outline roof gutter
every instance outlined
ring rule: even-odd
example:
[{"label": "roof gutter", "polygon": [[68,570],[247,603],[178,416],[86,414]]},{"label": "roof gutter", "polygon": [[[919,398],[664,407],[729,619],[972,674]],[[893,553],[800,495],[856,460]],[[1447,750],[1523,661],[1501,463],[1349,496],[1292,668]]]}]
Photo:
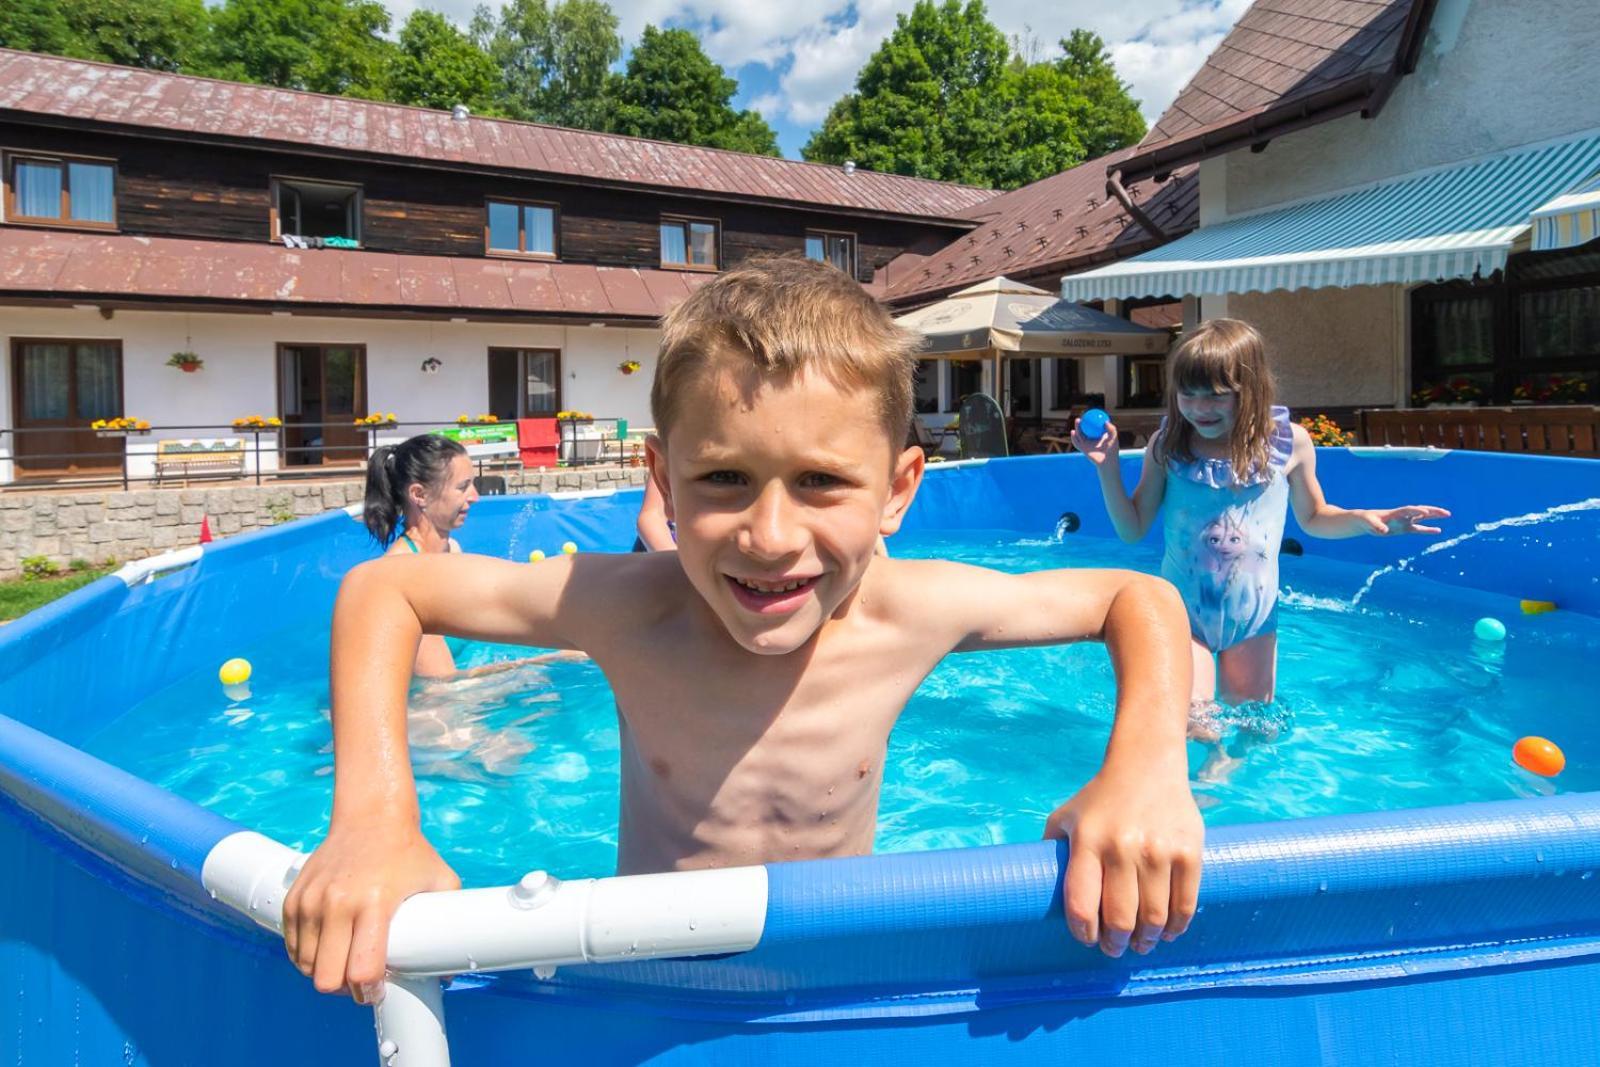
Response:
[{"label": "roof gutter", "polygon": [[1394,75],[1387,72],[1366,76],[1267,110],[1242,121],[1162,144],[1126,159],[1119,167],[1124,181],[1135,182],[1151,176],[1162,180],[1178,167],[1251,146],[1353,112],[1368,111],[1375,98],[1381,103],[1380,90]]},{"label": "roof gutter", "polygon": [[1115,199],[1138,225],[1158,240],[1164,242],[1170,239],[1167,233],[1154,222],[1133,199],[1121,183],[1122,171],[1119,167],[1109,173],[1106,184],[1106,192]]}]

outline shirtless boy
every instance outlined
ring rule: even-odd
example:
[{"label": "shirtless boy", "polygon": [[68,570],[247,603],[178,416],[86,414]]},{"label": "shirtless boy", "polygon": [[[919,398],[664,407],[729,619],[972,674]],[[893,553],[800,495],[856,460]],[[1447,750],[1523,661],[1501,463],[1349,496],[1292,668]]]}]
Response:
[{"label": "shirtless boy", "polygon": [[[1188,787],[1185,742],[1191,668],[1185,607],[1164,580],[1126,571],[1073,569],[1013,575],[955,563],[888,559],[873,549],[898,529],[924,474],[921,450],[902,447],[910,416],[915,341],[845,274],[805,259],[776,259],[727,273],[700,289],[667,317],[651,402],[659,437],[649,444],[649,467],[677,529],[677,552],[562,557],[530,566],[474,555],[391,556],[356,567],[344,581],[332,620],[332,695],[337,779],[330,831],[287,895],[284,927],[287,952],[321,992],[347,991],[368,1003],[382,988],[389,918],[408,894],[458,888],[456,877],[423,836],[406,740],[406,697],[412,659],[423,632],[588,652],[614,688],[622,742],[619,874],[870,853],[889,732],[918,684],[947,653],[1097,639],[1107,644],[1117,679],[1116,717],[1100,772],[1047,819],[1044,835],[1071,839],[1064,905],[1071,935],[1114,956],[1182,934],[1195,910],[1203,829]],[[1061,745],[1093,743],[1063,734]]]}]

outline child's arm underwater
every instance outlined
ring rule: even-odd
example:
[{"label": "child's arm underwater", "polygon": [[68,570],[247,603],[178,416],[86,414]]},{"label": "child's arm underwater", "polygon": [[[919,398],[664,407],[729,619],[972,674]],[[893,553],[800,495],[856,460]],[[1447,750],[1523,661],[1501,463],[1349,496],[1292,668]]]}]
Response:
[{"label": "child's arm underwater", "polygon": [[1339,539],[1371,534],[1379,536],[1407,533],[1439,534],[1439,527],[1420,525],[1425,520],[1450,517],[1450,511],[1435,506],[1411,505],[1388,509],[1346,509],[1327,503],[1316,474],[1316,450],[1307,431],[1301,426],[1293,425],[1293,453],[1288,471],[1292,506],[1298,523],[1307,534],[1324,539]]},{"label": "child's arm underwater", "polygon": [[1163,465],[1152,460],[1152,449],[1147,447],[1139,481],[1131,497],[1125,490],[1121,479],[1120,452],[1116,426],[1109,423],[1098,441],[1088,441],[1075,424],[1072,436],[1073,445],[1095,464],[1109,517],[1119,537],[1126,543],[1136,543],[1148,533],[1158,514],[1164,497],[1166,473]]},{"label": "child's arm underwater", "polygon": [[579,571],[599,565],[559,558],[531,567],[481,556],[440,554],[408,557],[392,556],[358,566],[345,577],[333,612],[331,686],[336,771],[333,809],[328,835],[299,873],[284,902],[284,938],[289,956],[323,993],[348,989],[358,1001],[369,1002],[383,986],[389,920],[409,894],[456,888],[460,881],[423,836],[407,741],[406,700],[417,643],[424,632],[566,649],[587,636],[590,596],[567,595]]},{"label": "child's arm underwater", "polygon": [[966,629],[957,651],[1061,643],[1085,639],[1105,641],[1117,681],[1116,716],[1100,771],[1081,790],[1048,818],[1045,835],[1071,839],[1064,898],[1067,921],[1074,937],[1117,957],[1129,946],[1141,953],[1184,932],[1195,913],[1204,827],[1189,788],[1185,738],[1193,668],[1187,614],[1177,591],[1161,578],[1120,570],[1064,570],[1012,575],[954,564],[928,564],[939,569],[918,582],[937,593],[945,617]]}]

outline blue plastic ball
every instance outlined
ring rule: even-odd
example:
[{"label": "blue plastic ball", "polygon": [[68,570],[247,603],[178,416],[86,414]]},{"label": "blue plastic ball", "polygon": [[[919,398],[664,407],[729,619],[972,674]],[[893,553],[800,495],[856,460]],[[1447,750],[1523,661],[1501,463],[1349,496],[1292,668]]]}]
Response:
[{"label": "blue plastic ball", "polygon": [[1099,440],[1104,434],[1109,421],[1109,416],[1107,412],[1098,408],[1090,408],[1079,419],[1078,428],[1083,437],[1091,442]]},{"label": "blue plastic ball", "polygon": [[1478,619],[1473,628],[1474,635],[1479,639],[1488,642],[1497,642],[1502,641],[1506,638],[1507,632],[1505,625],[1499,620],[1491,617],[1486,617]]}]

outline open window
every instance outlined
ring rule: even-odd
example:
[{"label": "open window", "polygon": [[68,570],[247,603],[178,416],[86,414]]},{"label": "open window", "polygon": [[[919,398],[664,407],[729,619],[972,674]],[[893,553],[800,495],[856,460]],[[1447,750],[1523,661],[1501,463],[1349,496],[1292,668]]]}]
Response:
[{"label": "open window", "polygon": [[806,235],[806,258],[829,263],[853,278],[856,277],[856,239],[853,234],[837,232],[817,231],[808,231]]},{"label": "open window", "polygon": [[5,220],[9,222],[81,228],[112,229],[116,228],[116,167],[112,161],[26,154],[7,154],[4,158]]},{"label": "open window", "polygon": [[356,185],[277,177],[273,182],[272,201],[272,236],[275,241],[286,236],[308,239],[319,238],[337,245],[359,246],[361,239],[362,189]]}]

